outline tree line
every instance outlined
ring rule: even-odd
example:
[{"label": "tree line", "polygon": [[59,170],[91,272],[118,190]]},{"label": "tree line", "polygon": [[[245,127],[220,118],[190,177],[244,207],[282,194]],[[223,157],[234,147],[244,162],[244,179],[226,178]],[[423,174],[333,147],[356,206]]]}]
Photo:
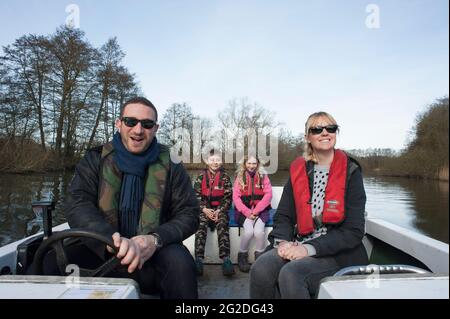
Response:
[{"label": "tree line", "polygon": [[123,64],[124,54],[116,38],[112,38],[97,49],[87,40],[83,31],[64,26],[57,29],[55,33],[46,36],[40,35],[24,35],[9,45],[3,47],[3,53],[0,57],[0,140],[1,160],[0,171],[56,169],[63,167],[79,156],[85,149],[109,140],[114,132],[114,119],[118,116],[119,107],[126,99],[139,93],[139,89],[135,76]]},{"label": "tree line", "polygon": [[[119,116],[120,106],[130,97],[142,94],[135,76],[123,65],[124,53],[115,37],[109,39],[99,48],[94,47],[88,40],[83,31],[63,25],[50,35],[25,35],[15,40],[12,44],[4,46],[0,58],[0,170],[4,172],[21,172],[58,170],[73,166],[87,149],[110,140],[114,132],[114,120]],[[303,143],[302,137],[280,128],[280,123],[276,122],[274,113],[255,103],[250,102],[245,98],[230,100],[228,108],[219,111],[217,119],[212,120],[194,115],[190,106],[185,103],[173,103],[161,118],[161,128],[158,135],[162,142],[172,146],[181,137],[177,134],[183,130],[193,133],[193,124],[196,119],[201,126],[200,147],[212,142],[218,135],[230,134],[236,138],[252,130],[257,134],[270,134],[279,138],[279,149],[284,155],[280,160],[280,166],[287,167],[290,161],[298,155]]]},{"label": "tree line", "polygon": [[[97,49],[87,40],[83,31],[63,26],[50,35],[24,35],[3,48],[3,52],[0,56],[0,172],[15,172],[58,170],[74,166],[87,149],[102,144],[111,139],[115,130],[114,121],[119,115],[121,105],[132,96],[142,95],[135,76],[123,65],[124,53],[115,37],[109,39]],[[208,143],[223,151],[229,146],[226,136],[234,138],[234,150],[240,146],[247,150],[250,142],[240,137],[252,134],[276,137],[277,144],[278,169],[288,169],[292,160],[303,153],[304,134],[296,134],[284,129],[282,124],[276,120],[276,114],[268,109],[245,98],[236,98],[229,101],[228,106],[218,111],[214,119],[204,118],[194,114],[187,103],[173,103],[161,117],[158,137],[162,143],[173,146],[181,142],[178,146],[191,159],[196,156],[194,143],[198,142],[197,149],[201,149]],[[399,152],[388,149],[347,150],[358,159],[366,171],[386,175],[448,179],[449,130],[448,97],[437,100],[418,116],[407,147]],[[188,164],[188,168],[198,168],[204,166],[200,163]],[[195,125],[202,127],[199,136],[195,136]],[[271,154],[275,151],[267,147]],[[240,159],[236,156],[234,163]],[[186,135],[194,138],[186,139]]]},{"label": "tree line", "polygon": [[393,151],[389,149],[375,149],[362,151],[358,150],[348,151],[358,158],[364,169],[370,172],[382,175],[421,178],[438,179],[448,181],[449,177],[449,97],[438,98],[433,104],[427,106],[425,110],[417,115],[415,121],[414,125],[410,133],[410,140],[405,148],[398,152]]},{"label": "tree line", "polygon": [[[278,169],[288,169],[291,162],[302,153],[304,142],[303,134],[295,134],[286,129],[282,128],[282,124],[276,120],[276,114],[268,109],[246,98],[236,98],[229,101],[226,107],[217,111],[217,115],[214,119],[204,118],[194,114],[191,107],[185,103],[173,103],[162,116],[158,137],[162,143],[171,146],[178,150],[186,167],[193,169],[205,167],[200,158],[200,154],[195,154],[195,151],[204,149],[209,150],[213,149],[222,153],[226,168],[235,168],[237,162],[242,159],[238,151],[240,150],[247,155],[251,146],[252,136],[254,136],[255,150],[260,157],[262,163],[266,165],[273,164],[264,157],[276,160]],[[232,159],[227,160],[225,153],[230,151],[234,153]],[[270,143],[270,137],[277,140],[275,149]],[[261,148],[260,139],[262,139],[261,143],[265,143],[265,147]],[[198,143],[197,149],[193,144]]]}]

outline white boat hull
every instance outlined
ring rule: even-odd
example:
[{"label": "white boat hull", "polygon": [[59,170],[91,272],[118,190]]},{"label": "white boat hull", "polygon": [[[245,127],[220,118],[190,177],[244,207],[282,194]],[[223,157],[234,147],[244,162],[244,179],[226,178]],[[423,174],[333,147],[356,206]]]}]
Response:
[{"label": "white boat hull", "polygon": [[[427,267],[433,273],[423,276],[408,274],[397,275],[359,276],[326,277],[320,287],[318,298],[448,298],[449,294],[448,280],[449,268],[449,245],[380,219],[368,218],[366,222],[366,237],[363,242],[370,257],[373,251],[374,240],[378,240],[414,258]],[[248,298],[248,291],[244,291],[243,283],[248,282],[248,274],[241,274],[236,282],[239,286],[239,295],[211,294],[211,290],[238,291],[231,289],[224,289],[223,285],[233,285],[233,279],[220,282],[208,283],[206,278],[199,278],[200,289],[205,289],[205,294],[200,293],[200,297],[206,298],[213,296],[220,298]],[[12,291],[20,291],[27,284],[36,283],[36,277],[0,276],[0,298],[13,297]],[[9,269],[14,275],[16,266],[16,248],[25,239],[0,247],[0,270]],[[218,254],[217,231],[211,232],[208,228],[205,262],[215,269],[220,269],[221,261]],[[239,227],[230,227],[231,260],[236,264],[240,241]],[[57,298],[50,291],[58,292],[61,287],[55,286],[55,282],[42,277],[40,283],[53,285],[47,294],[22,296],[22,298],[34,297],[51,298]],[[272,207],[276,207],[281,196],[282,187],[273,187],[273,194]],[[194,257],[194,234],[183,242]],[[88,290],[106,278],[98,278],[90,280],[86,279],[84,285]],[[53,231],[59,231],[70,228],[67,223],[55,227]],[[254,248],[251,244],[249,257],[251,263],[254,258]],[[133,298],[137,296],[131,291],[127,298]],[[266,235],[271,231],[273,227],[266,227]],[[18,290],[14,290],[14,284],[23,287]],[[65,277],[58,277],[60,281]]]}]

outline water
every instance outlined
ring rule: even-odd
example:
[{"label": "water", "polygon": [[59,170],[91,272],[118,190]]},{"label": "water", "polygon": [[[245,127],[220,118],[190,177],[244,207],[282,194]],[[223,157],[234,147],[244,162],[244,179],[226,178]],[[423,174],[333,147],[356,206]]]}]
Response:
[{"label": "water", "polygon": [[0,174],[0,247],[6,244],[33,234],[41,230],[41,218],[35,215],[31,208],[31,202],[35,200],[44,200],[52,198],[56,201],[56,208],[53,217],[53,226],[66,222],[61,207],[68,184],[72,176],[72,173],[51,173],[47,174],[18,175],[14,174]]},{"label": "water", "polygon": [[[400,178],[374,177],[365,177],[364,181],[367,195],[367,201],[366,210],[371,217],[379,217],[396,224],[418,232],[447,243],[449,242],[449,182],[415,180]],[[42,175],[22,175],[0,174],[0,246],[4,245],[40,231],[40,219],[35,216],[31,209],[31,201],[47,199],[51,194],[57,203],[54,215],[53,226],[65,222],[61,207],[72,173],[53,173]],[[271,176],[272,186],[283,186],[288,178],[288,171],[281,171]],[[197,172],[190,171],[190,175],[194,176]]]},{"label": "water", "polygon": [[371,217],[378,217],[389,221],[393,223],[429,236],[449,244],[449,182],[399,178],[375,177],[365,177],[365,186],[368,199],[367,201],[366,210]]}]

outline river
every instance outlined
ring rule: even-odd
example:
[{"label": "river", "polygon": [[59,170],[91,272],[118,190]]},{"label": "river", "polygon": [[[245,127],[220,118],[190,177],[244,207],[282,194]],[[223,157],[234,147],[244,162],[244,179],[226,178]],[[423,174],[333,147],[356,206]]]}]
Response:
[{"label": "river", "polygon": [[[449,182],[419,180],[403,178],[377,177],[366,176],[364,181],[367,197],[366,210],[371,217],[379,217],[401,226],[405,227],[447,243],[449,242]],[[40,230],[41,220],[35,216],[31,209],[31,201],[46,199],[50,194],[57,202],[54,217],[53,224],[57,225],[65,221],[62,211],[61,204],[64,198],[72,173],[50,173],[46,174],[18,175],[14,174],[0,174],[0,246],[1,246],[35,233]],[[283,186],[289,173],[285,171],[280,171],[271,176],[272,186]],[[191,175],[196,173],[191,171]]]}]

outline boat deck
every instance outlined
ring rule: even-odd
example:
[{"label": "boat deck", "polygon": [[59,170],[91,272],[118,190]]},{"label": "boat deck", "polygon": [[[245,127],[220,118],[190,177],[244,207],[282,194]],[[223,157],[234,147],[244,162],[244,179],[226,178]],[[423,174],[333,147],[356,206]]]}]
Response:
[{"label": "boat deck", "polygon": [[220,264],[204,264],[204,271],[203,275],[198,277],[198,290],[200,299],[226,299],[230,298],[237,299],[249,299],[249,273],[242,273],[235,264],[235,273],[233,276],[227,277],[222,274],[222,269]]}]

